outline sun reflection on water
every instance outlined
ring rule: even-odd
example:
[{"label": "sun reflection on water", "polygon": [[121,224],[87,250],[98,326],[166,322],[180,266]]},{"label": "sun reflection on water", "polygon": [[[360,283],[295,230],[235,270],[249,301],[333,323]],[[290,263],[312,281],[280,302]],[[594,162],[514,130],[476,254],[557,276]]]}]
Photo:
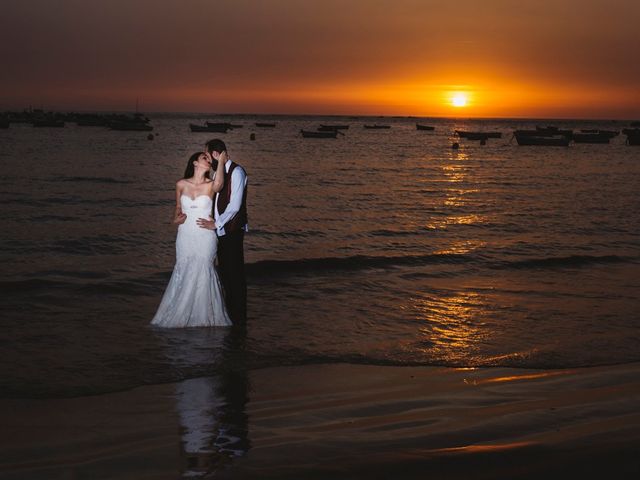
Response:
[{"label": "sun reflection on water", "polygon": [[466,205],[467,201],[465,195],[471,194],[477,192],[477,189],[469,189],[467,190],[449,190],[447,198],[444,203],[446,206],[453,207],[460,207]]},{"label": "sun reflection on water", "polygon": [[449,160],[452,161],[457,161],[464,162],[470,159],[470,155],[463,150],[459,149],[451,149],[448,153]]},{"label": "sun reflection on water", "polygon": [[459,291],[445,294],[441,293],[437,295],[414,299],[413,307],[419,319],[425,323],[419,330],[424,337],[422,350],[430,356],[436,358],[454,363],[458,360],[472,358],[479,349],[479,345],[485,338],[487,333],[483,328],[487,307],[485,299],[481,294],[471,291]]},{"label": "sun reflection on water", "polygon": [[471,169],[465,162],[470,159],[468,154],[462,152],[458,153],[450,153],[451,158],[440,166],[442,173],[440,181],[443,195],[441,209],[448,214],[443,218],[432,218],[425,226],[429,229],[445,229],[450,225],[464,225],[481,224],[487,221],[487,216],[467,212],[462,209],[473,205],[474,200],[480,191],[475,185],[467,185]]},{"label": "sun reflection on water", "polygon": [[468,214],[464,215],[452,215],[442,219],[433,219],[424,226],[428,229],[435,230],[443,230],[452,225],[469,225],[485,223],[488,219],[487,216],[475,214]]},{"label": "sun reflection on water", "polygon": [[460,255],[469,253],[486,246],[486,242],[477,240],[460,240],[452,243],[445,248],[433,251],[435,255]]}]

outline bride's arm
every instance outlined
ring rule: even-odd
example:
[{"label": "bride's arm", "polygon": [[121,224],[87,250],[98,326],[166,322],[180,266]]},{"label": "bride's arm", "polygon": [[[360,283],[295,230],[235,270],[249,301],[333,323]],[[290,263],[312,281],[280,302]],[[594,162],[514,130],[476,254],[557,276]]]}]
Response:
[{"label": "bride's arm", "polygon": [[213,194],[221,191],[224,185],[224,180],[225,166],[228,159],[226,151],[221,153],[217,162],[217,168],[213,177]]},{"label": "bride's arm", "polygon": [[176,183],[176,204],[172,221],[172,223],[177,224],[183,224],[187,217],[186,214],[182,213],[181,203],[182,185],[182,179]]}]

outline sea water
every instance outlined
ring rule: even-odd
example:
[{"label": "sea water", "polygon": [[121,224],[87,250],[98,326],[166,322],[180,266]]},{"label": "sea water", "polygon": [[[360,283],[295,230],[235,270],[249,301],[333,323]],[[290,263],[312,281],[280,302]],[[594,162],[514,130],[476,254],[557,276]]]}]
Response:
[{"label": "sea water", "polygon": [[[231,158],[246,169],[249,179],[248,203],[250,230],[245,239],[249,318],[241,361],[248,368],[342,362],[383,365],[498,366],[560,368],[640,361],[640,147],[627,146],[622,135],[603,145],[572,144],[568,147],[519,147],[511,135],[514,129],[550,123],[542,120],[470,120],[344,117],[152,114],[153,141],[146,132],[117,132],[98,127],[35,128],[21,123],[0,131],[1,274],[0,391],[3,396],[68,396],[111,391],[214,374],[235,358],[220,354],[226,333],[217,329],[158,330],[149,326],[174,265],[176,228],[170,222],[175,204],[175,182],[182,176],[189,156],[213,137],[226,141]],[[332,123],[350,125],[337,139],[303,139],[298,131]],[[226,120],[244,126],[224,134],[191,133],[187,124]],[[500,130],[504,135],[483,145],[455,137],[455,130]],[[625,122],[567,121],[554,123],[563,128],[624,128]],[[416,121],[436,126],[434,132],[416,131]],[[389,124],[391,129],[373,131],[362,126],[374,123]],[[255,128],[255,122],[276,122],[276,128]]]}]

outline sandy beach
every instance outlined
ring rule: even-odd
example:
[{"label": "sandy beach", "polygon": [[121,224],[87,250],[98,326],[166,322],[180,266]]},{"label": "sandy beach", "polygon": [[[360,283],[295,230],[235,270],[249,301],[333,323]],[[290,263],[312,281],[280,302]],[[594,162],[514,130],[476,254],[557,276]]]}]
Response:
[{"label": "sandy beach", "polygon": [[[2,453],[0,470],[4,479],[175,479],[186,473],[209,478],[529,478],[564,474],[586,478],[629,478],[640,471],[640,364],[565,370],[459,369],[428,367],[382,367],[339,364],[265,369],[249,372],[246,411],[248,418],[248,451],[239,457],[223,452],[211,438],[222,436],[211,419],[225,401],[197,388],[201,378],[173,384],[146,386],[123,392],[78,398],[38,400],[2,399]],[[191,454],[201,440],[209,444],[199,454]],[[191,404],[184,405],[187,392],[193,396]]]}]

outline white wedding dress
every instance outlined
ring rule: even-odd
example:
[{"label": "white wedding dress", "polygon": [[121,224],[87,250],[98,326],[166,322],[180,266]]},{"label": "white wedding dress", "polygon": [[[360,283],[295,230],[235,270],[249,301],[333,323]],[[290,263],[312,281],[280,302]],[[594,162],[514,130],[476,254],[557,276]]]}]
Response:
[{"label": "white wedding dress", "polygon": [[182,212],[187,215],[186,221],[178,227],[176,243],[176,263],[170,280],[160,304],[151,324],[160,327],[174,328],[193,327],[230,326],[232,323],[225,308],[220,281],[213,263],[217,252],[217,237],[215,231],[199,227],[195,221],[199,218],[210,218],[213,201],[208,195],[200,195],[194,199],[182,194],[181,199]]}]

